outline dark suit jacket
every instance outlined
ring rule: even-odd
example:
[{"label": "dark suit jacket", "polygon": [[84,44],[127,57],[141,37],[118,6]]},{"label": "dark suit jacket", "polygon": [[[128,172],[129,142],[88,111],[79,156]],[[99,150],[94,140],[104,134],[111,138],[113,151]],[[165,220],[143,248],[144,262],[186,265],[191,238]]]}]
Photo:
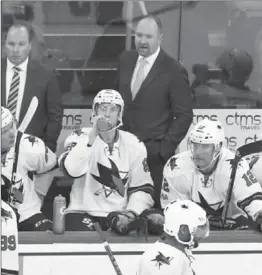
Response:
[{"label": "dark suit jacket", "polygon": [[[62,117],[63,113],[62,104],[62,96],[58,84],[55,73],[43,66],[37,61],[29,59],[27,70],[27,74],[20,114],[19,123],[23,120],[31,101],[34,95],[38,98],[38,107],[35,114],[26,131],[29,134],[34,135],[42,139],[45,143],[52,151],[56,151],[57,140],[62,127]],[[2,68],[1,97],[2,106],[6,106],[6,72],[7,60],[2,58],[1,63]]]},{"label": "dark suit jacket", "polygon": [[186,134],[193,118],[192,105],[192,95],[189,83],[187,72],[181,64],[168,55],[161,49],[159,54],[149,73],[141,86],[134,100],[132,98],[130,84],[138,56],[137,52],[133,50],[124,53],[120,56],[116,86],[116,90],[120,91],[125,103],[125,107],[123,119],[124,129],[137,135],[139,139],[147,143],[151,142],[152,146],[147,145],[148,151],[148,155],[153,154],[160,154],[166,162],[174,153],[177,147]]}]

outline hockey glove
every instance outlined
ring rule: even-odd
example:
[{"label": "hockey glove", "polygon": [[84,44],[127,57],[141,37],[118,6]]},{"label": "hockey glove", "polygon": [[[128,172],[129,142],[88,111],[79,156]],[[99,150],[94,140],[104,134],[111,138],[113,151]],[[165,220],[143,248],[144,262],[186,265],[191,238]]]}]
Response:
[{"label": "hockey glove", "polygon": [[140,220],[144,220],[144,224],[146,224],[147,230],[146,234],[159,235],[161,235],[163,231],[164,217],[163,212],[157,209],[153,208],[151,209],[147,209],[142,212],[139,217]]},{"label": "hockey glove", "polygon": [[211,216],[208,217],[208,218],[210,226],[210,230],[245,230],[249,228],[249,223],[247,218],[243,216],[240,216],[235,219],[227,219],[225,224],[223,228],[223,225],[222,220],[220,216],[215,216],[217,217]]},{"label": "hockey glove", "polygon": [[108,214],[107,219],[108,227],[113,231],[118,234],[123,235],[127,235],[132,229],[132,223],[135,219],[136,221],[137,216],[134,212],[125,210],[127,211],[115,211]]}]

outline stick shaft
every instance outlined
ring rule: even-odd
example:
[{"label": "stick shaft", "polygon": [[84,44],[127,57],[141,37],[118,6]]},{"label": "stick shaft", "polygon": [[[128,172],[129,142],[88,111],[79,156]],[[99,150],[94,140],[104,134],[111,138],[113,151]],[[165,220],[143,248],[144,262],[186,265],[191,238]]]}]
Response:
[{"label": "stick shaft", "polygon": [[94,226],[104,247],[107,253],[114,268],[117,275],[123,275],[118,265],[110,247],[106,239],[104,234],[101,229],[100,225],[98,223],[94,223]]}]

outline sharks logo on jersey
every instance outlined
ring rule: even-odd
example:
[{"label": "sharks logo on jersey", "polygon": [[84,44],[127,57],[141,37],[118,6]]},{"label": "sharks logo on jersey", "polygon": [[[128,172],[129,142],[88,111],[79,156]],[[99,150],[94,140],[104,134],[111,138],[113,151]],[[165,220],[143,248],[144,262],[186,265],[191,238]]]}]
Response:
[{"label": "sharks logo on jersey", "polygon": [[[124,197],[126,188],[125,187],[126,181],[127,183],[128,178],[127,176],[128,172],[120,172],[117,167],[115,163],[110,159],[109,158],[110,165],[111,163],[111,168],[109,168],[97,162],[97,166],[98,170],[100,176],[95,176],[97,175],[91,174],[91,175],[95,180],[103,185],[103,187],[96,191],[94,195],[100,195],[103,191],[106,197],[107,197],[111,195],[113,193],[117,193],[122,197]],[[120,173],[124,175],[123,179],[121,178]]]},{"label": "sharks logo on jersey", "polygon": [[34,144],[40,143],[39,142],[38,139],[34,136],[28,136],[23,139],[28,139],[28,140],[32,145],[33,148]]},{"label": "sharks logo on jersey", "polygon": [[170,166],[171,171],[172,171],[177,167],[178,167],[176,162],[178,158],[176,157],[172,157],[170,160],[168,165]]},{"label": "sharks logo on jersey", "polygon": [[150,261],[154,261],[156,262],[156,266],[160,269],[162,265],[170,265],[171,260],[172,262],[173,257],[168,257],[164,256],[161,252],[158,252],[158,256],[157,254],[156,257]]},{"label": "sharks logo on jersey", "polygon": [[6,222],[10,219],[12,219],[12,212],[5,209],[1,207],[1,220],[5,222]]},{"label": "sharks logo on jersey", "polygon": [[81,129],[75,130],[73,133],[73,135],[75,135],[79,136],[85,133],[85,132],[82,131],[82,127]]}]

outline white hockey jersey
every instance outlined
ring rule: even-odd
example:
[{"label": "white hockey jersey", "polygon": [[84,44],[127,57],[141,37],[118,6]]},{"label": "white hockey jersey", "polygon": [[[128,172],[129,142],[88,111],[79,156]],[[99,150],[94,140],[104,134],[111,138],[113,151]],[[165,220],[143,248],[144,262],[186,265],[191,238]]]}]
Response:
[{"label": "white hockey jersey", "polygon": [[[12,199],[11,204],[17,209],[20,216],[19,221],[20,223],[35,214],[40,213],[41,201],[35,190],[35,186],[34,182],[35,174],[40,174],[48,171],[57,165],[57,159],[55,154],[47,147],[41,139],[27,134],[23,134],[20,145],[18,163],[16,178],[16,183],[12,187],[12,194],[16,194],[16,196],[11,198]],[[14,156],[14,146],[2,160],[1,165],[2,171],[1,176],[3,185],[10,186],[10,185]],[[18,195],[22,202],[21,204],[17,199]]]},{"label": "white hockey jersey", "polygon": [[[183,199],[189,199],[201,205],[206,211],[208,216],[220,217],[222,213],[228,187],[231,170],[231,164],[235,154],[226,148],[222,148],[220,158],[217,166],[214,172],[209,176],[205,176],[197,170],[191,158],[191,153],[188,151],[178,154],[169,159],[164,168],[164,175],[161,193],[161,201],[162,207],[166,207],[167,203],[178,198]],[[249,170],[249,166],[246,160],[242,159],[238,164],[232,195],[231,202],[229,205],[228,218],[235,218],[240,215],[246,216],[246,211],[254,220],[257,213],[262,210],[262,189],[257,180]]]},{"label": "white hockey jersey", "polygon": [[18,274],[19,269],[18,246],[18,235],[17,222],[16,215],[11,207],[2,200],[1,211],[1,275],[13,275]]},{"label": "white hockey jersey", "polygon": [[142,256],[139,262],[136,275],[193,275],[195,274],[191,266],[192,260],[193,259],[191,253],[190,254],[180,250],[165,243],[163,243],[158,241],[151,246]]},{"label": "white hockey jersey", "polygon": [[107,216],[110,211],[131,210],[139,214],[144,210],[153,206],[153,184],[147,164],[147,153],[144,144],[137,139],[134,135],[124,131],[117,130],[117,140],[113,145],[112,151],[108,145],[98,135],[91,147],[87,146],[89,139],[88,135],[92,128],[84,128],[71,134],[65,141],[65,152],[59,157],[59,164],[71,177],[75,178],[70,195],[70,202],[69,209],[87,211],[90,215],[103,217]]}]

